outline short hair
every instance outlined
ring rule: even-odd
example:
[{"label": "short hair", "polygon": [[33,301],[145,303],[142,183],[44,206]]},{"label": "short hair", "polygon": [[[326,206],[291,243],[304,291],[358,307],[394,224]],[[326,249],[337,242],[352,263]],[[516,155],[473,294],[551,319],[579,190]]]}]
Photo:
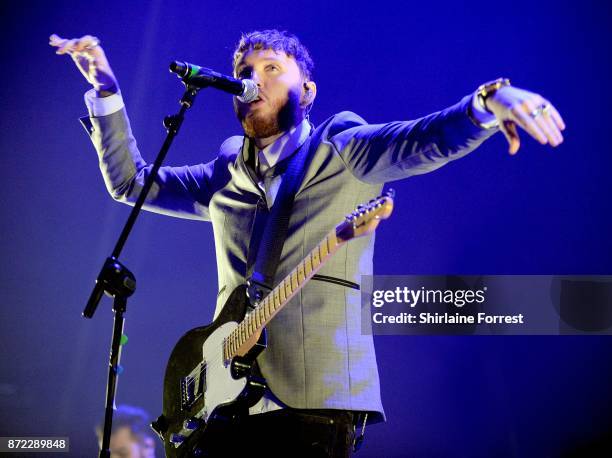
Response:
[{"label": "short hair", "polygon": [[245,54],[253,50],[265,50],[270,49],[279,52],[281,51],[294,58],[302,74],[307,80],[311,80],[314,68],[314,64],[309,52],[296,36],[286,31],[281,31],[274,29],[267,29],[269,30],[255,31],[243,34],[233,54],[233,67],[234,71]]},{"label": "short hair", "polygon": [[[119,405],[113,413],[112,432],[114,432],[123,427],[128,427],[134,436],[135,436],[141,441],[147,437],[153,437],[152,431],[149,426],[150,424],[150,417],[144,409],[138,407],[127,405]],[[96,433],[99,439],[102,439],[104,427],[103,423],[96,426]]]}]

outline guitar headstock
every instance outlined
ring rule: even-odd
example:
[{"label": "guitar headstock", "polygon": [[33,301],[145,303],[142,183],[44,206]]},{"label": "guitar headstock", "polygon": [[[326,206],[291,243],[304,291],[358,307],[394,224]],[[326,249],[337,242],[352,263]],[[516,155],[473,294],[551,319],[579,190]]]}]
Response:
[{"label": "guitar headstock", "polygon": [[393,210],[395,191],[390,188],[385,194],[357,207],[352,213],[346,216],[344,221],[336,227],[336,235],[339,241],[346,241],[372,233],[377,227],[381,220],[386,219],[390,216]]}]

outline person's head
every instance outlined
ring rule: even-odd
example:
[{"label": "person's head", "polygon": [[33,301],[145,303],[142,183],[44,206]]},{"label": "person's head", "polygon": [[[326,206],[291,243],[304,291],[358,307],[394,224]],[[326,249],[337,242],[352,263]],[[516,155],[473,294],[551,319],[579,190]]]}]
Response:
[{"label": "person's head", "polygon": [[258,84],[260,100],[247,104],[241,102],[234,98],[234,108],[247,136],[258,138],[266,138],[286,131],[300,123],[308,113],[316,96],[316,85],[312,79],[314,65],[309,53],[296,36],[284,31],[272,30],[264,30],[243,34],[233,56],[234,77],[252,79]]},{"label": "person's head", "polygon": [[[143,409],[136,407],[125,405],[119,405],[115,411],[113,417],[111,439],[110,444],[111,458],[155,458],[155,441],[149,426],[149,416]],[[101,448],[103,432],[103,425],[99,425],[95,428],[100,448]]]}]

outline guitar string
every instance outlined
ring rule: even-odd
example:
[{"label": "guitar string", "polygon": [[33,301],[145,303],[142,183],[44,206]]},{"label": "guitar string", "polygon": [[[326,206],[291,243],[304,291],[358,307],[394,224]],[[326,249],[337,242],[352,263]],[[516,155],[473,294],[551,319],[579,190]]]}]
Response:
[{"label": "guitar string", "polygon": [[[310,274],[304,277],[303,282],[297,281],[297,287],[291,292],[290,296],[283,301],[278,306],[274,306],[274,299],[272,299],[272,311],[271,316],[278,310],[284,306],[322,267],[335,252],[339,248],[340,244],[336,240],[330,239],[329,233],[322,242],[316,246],[300,263],[297,267],[290,272],[270,293],[264,300],[272,295],[275,289],[279,288],[279,300],[280,298],[280,285],[287,282],[291,285],[291,276],[295,274],[299,278],[298,273],[300,265],[305,263],[306,259],[311,258],[311,264],[315,250],[318,254],[319,263],[315,268],[311,268]],[[221,347],[221,351],[215,353],[213,358],[202,361],[200,364],[205,368],[212,363],[216,365],[220,363],[226,359],[224,355],[223,347],[227,344],[229,335],[236,331],[241,324],[245,322],[245,319],[232,330],[228,336],[223,339]],[[324,240],[327,247],[327,252],[323,257],[321,250]],[[252,335],[253,333],[247,328],[245,331]],[[264,316],[264,321],[270,320]],[[254,310],[252,313],[256,313]]]},{"label": "guitar string", "polygon": [[[265,321],[269,320],[272,315],[278,310],[282,308],[322,267],[325,262],[331,257],[339,246],[337,242],[333,245],[331,250],[329,249],[331,241],[329,235],[324,239],[327,246],[327,253],[321,257],[321,248],[323,241],[314,248],[305,259],[283,279],[270,293],[264,300],[268,297],[273,296],[274,290],[279,288],[279,300],[280,298],[280,285],[288,282],[291,286],[291,276],[294,275],[299,278],[298,275],[299,265],[303,264],[308,257],[312,259],[314,251],[318,251],[318,255],[319,263],[315,268],[311,268],[311,272],[308,276],[304,276],[304,280],[301,281],[297,280],[297,286],[285,300],[280,302],[279,306],[274,306],[274,299],[272,299],[272,311],[269,318],[263,317]],[[216,352],[218,355],[211,359],[205,361],[217,364],[226,359],[224,356],[223,347],[227,341],[228,335],[223,341],[221,352]],[[250,316],[257,311],[254,311],[249,315],[230,332],[230,336]],[[252,336],[254,334],[248,328],[244,330]]]},{"label": "guitar string", "polygon": [[[264,300],[272,295],[275,289],[279,288],[279,300],[280,298],[280,285],[287,282],[291,285],[291,278],[294,274],[298,279],[297,286],[285,300],[281,301],[277,307],[274,306],[274,299],[272,299],[272,312],[270,317],[266,318],[264,308],[264,316],[262,321],[268,321],[275,312],[286,304],[312,277],[335,252],[340,246],[336,238],[330,250],[330,245],[332,241],[329,233],[304,259],[276,286]],[[211,359],[204,360],[200,363],[200,381],[204,374],[204,383],[205,381],[208,367],[210,363],[218,364],[226,360],[224,350],[228,344],[228,338],[233,333],[247,320],[249,315],[241,322],[222,340],[221,351],[216,353],[216,356]],[[303,279],[300,283],[299,279],[299,269],[306,259],[310,258],[312,263],[313,253],[317,251],[319,262],[316,268],[312,268],[310,274]],[[327,252],[323,257],[321,254],[321,249],[324,241],[327,246]],[[187,382],[188,387],[196,383],[195,378],[191,378]],[[254,334],[248,327],[243,332],[250,334],[249,338]],[[373,208],[382,207],[380,203]],[[369,207],[365,214],[369,213],[370,209]],[[254,321],[256,328],[260,327]],[[305,271],[305,265],[301,268]],[[251,313],[257,313],[256,309]],[[239,335],[239,341],[243,339]],[[360,221],[360,225],[365,223]],[[365,213],[361,213],[361,217]],[[189,374],[185,379],[189,378]],[[336,230],[333,235],[336,235]]]},{"label": "guitar string", "polygon": [[[321,250],[323,241],[316,246],[301,263],[287,275],[270,293],[264,300],[268,297],[272,296],[275,289],[279,288],[279,300],[280,298],[280,285],[287,282],[291,285],[291,278],[293,274],[298,278],[297,282],[297,286],[285,300],[281,302],[278,306],[274,306],[274,299],[272,299],[272,309],[271,316],[266,318],[264,314],[263,321],[268,321],[274,313],[285,305],[322,267],[335,252],[340,245],[328,235],[324,240],[327,247],[327,252],[323,257]],[[201,368],[200,373],[200,378],[203,370],[205,373],[207,368],[212,362],[215,366],[226,359],[223,350],[228,341],[228,337],[237,330],[240,325],[245,322],[245,319],[232,330],[228,336],[223,339],[220,352],[215,352],[215,356],[211,359],[203,360],[200,364]],[[299,269],[300,265],[305,264],[305,260],[310,258],[312,264],[313,254],[317,250],[319,262],[315,268],[311,268],[311,271],[300,283],[299,278]],[[196,380],[193,378],[187,382],[188,386],[195,384]],[[252,336],[254,334],[247,327],[246,331]],[[302,270],[306,270],[304,265]],[[331,243],[333,245],[330,250]],[[255,309],[252,313],[256,313]]]},{"label": "guitar string", "polygon": [[[297,280],[297,287],[292,291],[291,295],[275,307],[273,301],[271,316],[278,310],[284,306],[316,273],[331,256],[339,245],[335,244],[331,250],[329,250],[329,235],[326,239],[328,247],[327,253],[325,256],[321,256],[321,243],[309,253],[308,257],[312,258],[312,254],[316,251],[319,251],[319,263],[316,268],[312,268],[310,273],[308,276],[304,276],[304,280],[301,281]],[[208,365],[212,364],[216,365],[225,360],[223,348],[226,344],[228,337],[246,320],[244,320],[237,325],[223,341],[220,352],[216,352],[214,357],[203,361],[199,363],[201,367],[200,374],[207,369]],[[299,265],[295,269],[284,278],[270,293],[266,298],[272,295],[276,288],[282,289],[279,287],[288,280],[291,285],[291,276],[295,273],[297,277]],[[196,383],[195,377],[191,379],[187,381],[188,388]],[[266,318],[264,317],[264,321],[270,320],[270,317]],[[247,330],[252,337],[252,333],[247,327]],[[246,318],[256,312],[255,310]],[[304,260],[300,263],[300,264],[304,264]],[[279,293],[279,300],[280,298],[280,291]],[[185,379],[190,376],[188,375]],[[194,371],[192,370],[190,374]]]},{"label": "guitar string", "polygon": [[[270,293],[264,300],[272,294],[275,289],[279,288],[279,300],[281,290],[280,285],[287,282],[291,286],[291,278],[294,274],[297,279],[297,286],[285,300],[281,300],[277,308],[274,305],[274,297],[272,300],[272,311],[269,318],[265,318],[265,308],[262,322],[270,320],[273,314],[283,307],[314,275],[336,251],[340,245],[335,237],[332,249],[328,249],[332,241],[329,234],[310,252],[306,258],[299,263],[297,267],[290,272]],[[206,385],[207,369],[210,362],[217,364],[225,360],[225,351],[229,336],[233,333],[248,319],[249,314],[245,319],[234,328],[227,337],[223,338],[220,352],[216,352],[216,356],[212,359],[208,360],[204,360],[200,363],[198,383]],[[299,278],[300,267],[303,263],[302,270],[305,271],[305,267],[306,259],[310,258],[312,263],[313,253],[317,250],[319,262],[316,268],[312,268],[311,272],[301,282]],[[189,375],[182,380],[187,380],[185,384],[188,389],[193,387],[196,382],[196,377]],[[371,210],[382,207],[383,203],[377,198],[377,204],[372,208],[368,208],[365,213],[367,214]],[[324,241],[327,246],[327,252],[323,257],[321,254],[321,249]],[[246,332],[252,336],[253,332],[248,328],[240,332]],[[195,397],[193,401],[203,395],[205,390],[201,390],[200,396]],[[258,328],[256,319],[254,319],[254,325]],[[359,217],[364,215],[361,211]],[[360,225],[368,222],[360,222]],[[378,215],[374,215],[375,220]],[[258,313],[255,309],[253,313]],[[181,392],[181,396],[186,393]],[[241,341],[242,339],[239,335]]]},{"label": "guitar string", "polygon": [[[265,308],[264,311],[264,316],[262,321],[268,321],[271,319],[272,315],[285,306],[288,301],[292,299],[295,294],[315,275],[335,252],[336,249],[340,246],[336,240],[330,250],[330,245],[333,243],[329,235],[324,239],[327,246],[327,252],[323,257],[321,254],[321,248],[323,244],[323,241],[314,248],[304,260],[302,260],[298,266],[289,273],[264,299],[274,296],[274,290],[279,289],[278,297],[280,302],[278,306],[274,306],[274,299],[272,299],[271,312],[269,317],[265,318]],[[312,258],[315,251],[317,250],[319,262],[315,268],[311,268],[310,273],[306,276],[305,274],[303,280],[299,282],[299,266],[305,263],[305,259]],[[280,301],[280,292],[283,288],[280,287],[283,283],[291,285],[291,278],[295,274],[297,286],[288,296],[285,291],[285,300]],[[224,360],[223,349],[220,356],[217,355],[214,359],[208,360],[216,364]],[[237,330],[240,325],[254,313],[256,313],[257,308],[240,323],[230,332],[230,335]],[[254,333],[248,327],[242,332],[247,332],[251,337]],[[225,345],[229,336],[229,334],[223,341]],[[306,271],[305,266],[303,266],[303,270]],[[255,323],[256,328],[260,328]],[[243,339],[239,337],[241,341]]]},{"label": "guitar string", "polygon": [[[280,297],[280,285],[288,281],[292,285],[291,278],[294,274],[297,279],[297,287],[290,293],[290,298],[305,285],[323,265],[331,255],[333,255],[340,245],[337,240],[337,228],[323,239],[271,292],[267,297],[273,296],[274,290],[278,288]],[[378,214],[370,215],[370,221],[357,221],[372,211],[382,208],[385,199],[378,198],[373,200],[366,206],[358,211],[359,214],[355,214],[355,219],[350,222],[358,226],[368,224],[371,220],[377,219]],[[303,273],[306,269],[306,259],[313,259],[313,253],[317,251],[319,262],[316,268],[313,268],[308,276]],[[284,306],[289,299],[285,299],[278,307],[275,307],[271,315]],[[322,255],[321,249],[323,245],[327,245],[326,255]],[[300,266],[302,266],[302,274],[305,280],[299,281]],[[252,336],[253,332],[248,328],[240,332],[246,332]],[[223,341],[223,345],[228,345],[229,334]],[[244,323],[246,319],[244,319],[230,334],[234,333],[236,329]],[[263,321],[268,321],[271,317],[266,318],[264,315]],[[255,321],[256,330],[262,325],[258,326]],[[239,341],[243,339],[239,335]],[[221,359],[225,359],[222,353]],[[255,309],[252,313],[257,313]],[[332,233],[334,237],[331,237]]]}]

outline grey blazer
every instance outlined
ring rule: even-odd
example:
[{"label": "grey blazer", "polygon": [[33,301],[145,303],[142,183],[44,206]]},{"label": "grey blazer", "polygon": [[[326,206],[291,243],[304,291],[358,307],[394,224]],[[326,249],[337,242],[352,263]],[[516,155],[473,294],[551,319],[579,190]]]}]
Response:
[{"label": "grey blazer", "polygon": [[[378,195],[383,183],[431,171],[450,161],[466,155],[498,129],[484,130],[471,123],[466,111],[472,99],[470,94],[453,106],[413,121],[370,125],[354,113],[342,112],[331,117],[319,126],[321,138],[296,196],[288,231],[276,277],[281,280],[311,249],[357,205]],[[274,395],[287,405],[295,408],[340,409],[372,412],[371,421],[384,420],[372,335],[361,335],[360,290],[345,285],[360,284],[362,275],[372,274],[374,235],[353,240],[339,250],[319,273],[333,281],[312,280],[268,325],[268,347],[258,358],[261,371]],[[179,217],[211,221],[213,225],[218,273],[219,293],[215,317],[234,288],[244,283],[250,235],[257,208],[266,202],[265,195],[257,185],[246,161],[249,149],[249,138],[235,136],[222,143],[217,158],[208,163],[182,167],[162,167],[145,205],[147,210]],[[127,203],[134,202],[151,168],[141,159],[125,110],[106,116],[91,119],[90,137],[99,155],[101,169],[108,190],[114,199]]]}]

